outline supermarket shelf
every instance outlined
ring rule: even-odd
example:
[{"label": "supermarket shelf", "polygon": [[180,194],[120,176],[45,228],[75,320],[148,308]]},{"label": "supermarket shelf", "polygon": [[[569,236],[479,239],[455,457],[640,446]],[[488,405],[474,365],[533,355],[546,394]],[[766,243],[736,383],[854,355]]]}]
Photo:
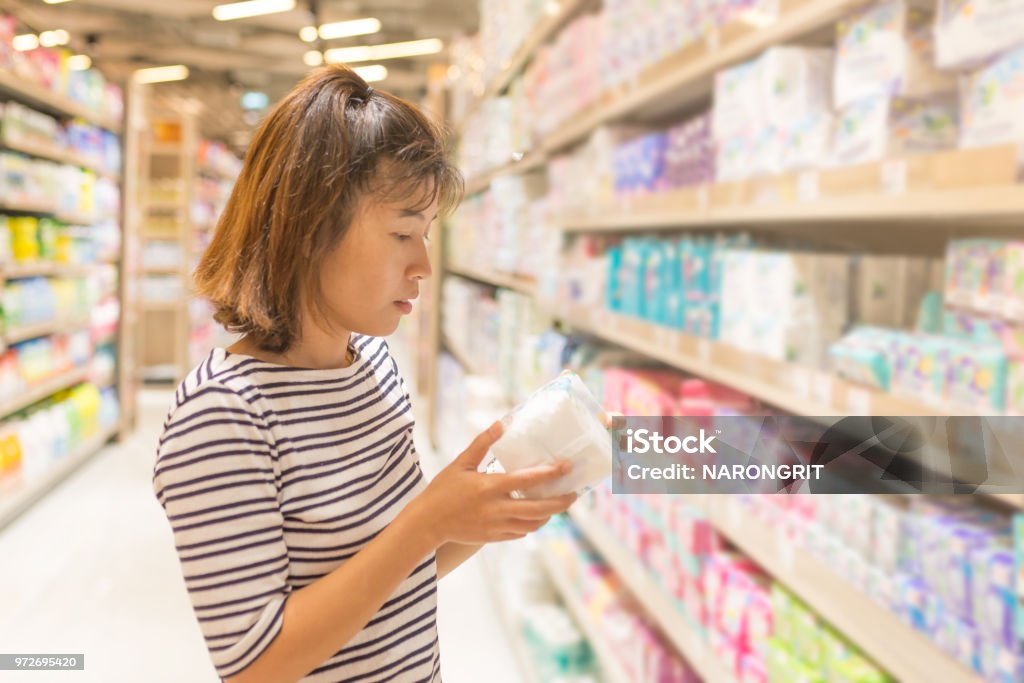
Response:
[{"label": "supermarket shelf", "polygon": [[949,408],[931,406],[847,382],[831,374],[789,363],[782,362],[721,343],[681,333],[671,329],[607,311],[563,311],[555,313],[559,318],[582,331],[653,358],[673,367],[731,387],[795,415],[808,416],[879,415],[949,415]]},{"label": "supermarket shelf", "polygon": [[106,170],[93,158],[79,153],[75,151],[62,148],[52,143],[23,139],[14,138],[7,134],[3,134],[0,138],[0,143],[4,148],[32,156],[46,159],[60,163],[69,164],[90,170],[101,176],[115,180],[119,180],[120,174]]},{"label": "supermarket shelf", "polygon": [[529,32],[523,42],[507,62],[502,65],[502,69],[487,85],[482,95],[475,100],[463,119],[462,124],[481,107],[482,102],[503,92],[543,45],[553,38],[561,29],[566,24],[590,4],[592,0],[564,0],[561,4],[553,3],[554,10],[547,13]]},{"label": "supermarket shelf", "polygon": [[141,271],[146,274],[180,275],[182,271],[182,266],[142,266]]},{"label": "supermarket shelf", "polygon": [[616,649],[609,645],[606,638],[597,627],[586,606],[581,599],[577,588],[566,574],[559,560],[550,549],[542,543],[539,554],[544,566],[578,625],[584,633],[599,661],[604,680],[608,683],[629,683],[632,679],[616,656]]},{"label": "supermarket shelf", "polygon": [[590,543],[594,546],[666,637],[689,664],[707,683],[728,683],[735,680],[734,676],[714,658],[709,645],[674,605],[676,601],[663,590],[637,562],[635,558],[626,553],[619,542],[587,514],[574,507],[569,512],[571,518]]},{"label": "supermarket shelf", "polygon": [[14,344],[31,339],[60,333],[64,333],[87,329],[89,325],[88,320],[76,320],[66,321],[55,320],[19,326],[5,331],[4,340],[9,345]]},{"label": "supermarket shelf", "polygon": [[150,311],[179,311],[187,308],[187,301],[183,300],[175,301],[165,301],[143,300],[140,303],[141,308]]},{"label": "supermarket shelf", "polygon": [[988,497],[998,501],[1003,504],[1019,510],[1024,510],[1024,493],[985,493]]},{"label": "supermarket shelf", "polygon": [[506,174],[524,173],[533,169],[538,168],[546,162],[546,155],[541,151],[536,150],[524,155],[520,155],[507,165],[480,174],[467,180],[465,190],[467,196],[483,191],[487,188],[495,177]]},{"label": "supermarket shelf", "polygon": [[149,147],[148,152],[152,155],[177,156],[183,153],[183,142],[152,142]]},{"label": "supermarket shelf", "polygon": [[145,206],[147,211],[151,210],[160,211],[185,211],[184,203],[185,199],[183,198],[178,200],[148,200],[144,201]]},{"label": "supermarket shelf", "polygon": [[533,280],[529,278],[478,269],[469,266],[451,265],[446,269],[449,273],[495,286],[513,290],[524,294],[533,295],[535,291],[535,285]]},{"label": "supermarket shelf", "polygon": [[[649,120],[666,119],[672,112],[680,112],[711,93],[716,72],[733,64],[755,57],[766,48],[829,26],[862,5],[867,4],[867,0],[782,0],[779,19],[767,25],[738,21],[720,29],[701,42],[692,45],[652,66],[629,84],[604,93],[593,107],[573,117],[570,122],[544,139],[535,151],[544,154],[554,153],[583,139],[600,125],[629,118]],[[479,189],[479,178],[470,178],[466,188],[470,192]],[[504,173],[517,171],[514,163],[494,172]]]},{"label": "supermarket shelf", "polygon": [[116,426],[110,426],[83,443],[54,465],[38,480],[28,488],[17,492],[9,499],[0,499],[0,529],[11,523],[17,517],[50,492],[61,482],[98,452],[117,432]]},{"label": "supermarket shelf", "polygon": [[17,201],[13,201],[9,202],[0,200],[0,212],[13,213],[19,213],[42,214],[53,215],[55,212],[55,207],[51,204]]},{"label": "supermarket shelf", "polygon": [[46,277],[63,276],[70,277],[88,274],[92,266],[97,264],[69,264],[41,261],[33,263],[23,263],[0,266],[0,275],[5,279],[11,279],[35,277]]},{"label": "supermarket shelf", "polygon": [[69,224],[80,225],[92,225],[102,221],[104,219],[99,216],[69,212],[55,211],[54,215],[57,219]]},{"label": "supermarket shelf", "polygon": [[0,91],[8,94],[19,100],[53,114],[77,117],[116,133],[120,133],[122,126],[122,122],[67,98],[50,91],[44,87],[25,81],[7,70],[0,70]]},{"label": "supermarket shelf", "polygon": [[58,392],[85,381],[88,377],[88,368],[78,368],[31,386],[17,397],[0,403],[0,418],[6,417],[19,411]]},{"label": "supermarket shelf", "polygon": [[508,605],[501,594],[499,588],[501,584],[499,575],[491,561],[488,551],[485,547],[478,556],[485,574],[489,591],[502,623],[505,632],[509,637],[512,651],[519,664],[520,673],[524,676],[523,683],[542,683],[524,637],[522,626],[514,617]]},{"label": "supermarket shelf", "polygon": [[479,369],[473,361],[470,355],[459,345],[454,343],[449,336],[442,334],[442,344],[468,373],[474,375],[487,374]]},{"label": "supermarket shelf", "polygon": [[807,553],[793,547],[790,542],[761,521],[745,514],[733,496],[707,496],[712,524],[739,549],[798,596],[873,660],[904,683],[930,683],[937,680],[946,683],[981,683],[982,678],[939,649],[925,636],[904,623],[894,614],[854,588],[825,565]]},{"label": "supermarket shelf", "polygon": [[49,204],[22,202],[0,202],[0,212],[50,215],[66,223],[80,225],[92,225],[102,220],[100,217],[61,211]]},{"label": "supermarket shelf", "polygon": [[[805,172],[740,183],[724,183],[633,198],[555,220],[566,231],[601,231],[624,232],[693,227],[741,226],[745,228],[782,224],[821,223],[915,222],[944,229],[951,224],[979,228],[1008,223],[1015,225],[1024,217],[1024,185],[1014,183],[1016,149],[999,147],[979,150],[960,150],[840,169]],[[973,169],[988,169],[990,178],[974,177]],[[992,173],[990,161],[1004,165],[1003,170]]]},{"label": "supermarket shelf", "polygon": [[[831,374],[741,350],[726,344],[690,335],[665,327],[605,310],[578,310],[541,301],[553,316],[582,331],[617,345],[637,352],[676,368],[734,388],[793,414],[806,416],[879,415],[950,415],[949,407],[932,406],[848,382]],[[496,286],[511,288],[526,294],[535,294],[530,281],[453,265],[448,272]],[[962,414],[972,414],[967,411],[956,411]]]}]

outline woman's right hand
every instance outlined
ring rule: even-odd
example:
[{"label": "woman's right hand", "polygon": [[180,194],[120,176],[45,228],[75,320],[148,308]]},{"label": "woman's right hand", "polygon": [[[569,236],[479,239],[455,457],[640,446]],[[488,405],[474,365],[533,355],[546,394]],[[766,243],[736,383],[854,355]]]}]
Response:
[{"label": "woman's right hand", "polygon": [[540,528],[552,515],[563,512],[577,499],[575,494],[543,499],[515,499],[511,497],[513,491],[523,491],[559,478],[570,471],[571,465],[567,462],[530,468],[507,474],[488,474],[477,471],[490,447],[502,434],[502,425],[497,421],[487,430],[476,437],[468,448],[438,474],[408,508],[416,514],[426,533],[431,534],[437,547],[448,542],[476,544],[517,539]]}]

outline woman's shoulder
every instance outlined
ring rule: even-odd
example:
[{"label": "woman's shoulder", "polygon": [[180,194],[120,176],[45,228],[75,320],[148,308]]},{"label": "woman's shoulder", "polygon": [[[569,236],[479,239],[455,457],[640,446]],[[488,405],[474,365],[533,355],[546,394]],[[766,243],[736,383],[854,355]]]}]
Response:
[{"label": "woman's shoulder", "polygon": [[203,361],[190,370],[176,387],[169,409],[165,426],[169,426],[178,419],[186,418],[197,412],[227,409],[251,414],[255,418],[257,413],[254,403],[252,375],[254,359],[233,355],[222,348],[214,348]]}]

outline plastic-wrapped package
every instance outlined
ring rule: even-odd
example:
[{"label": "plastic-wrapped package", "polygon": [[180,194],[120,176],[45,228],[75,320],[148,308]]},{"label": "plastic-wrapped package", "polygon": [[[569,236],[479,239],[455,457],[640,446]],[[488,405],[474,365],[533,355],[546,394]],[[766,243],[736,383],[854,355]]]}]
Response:
[{"label": "plastic-wrapped package", "polygon": [[503,418],[504,433],[491,448],[491,457],[483,464],[486,468],[496,461],[504,471],[509,472],[568,460],[573,469],[563,477],[523,492],[523,497],[534,498],[552,497],[572,492],[583,493],[611,474],[611,438],[601,419],[602,409],[576,374],[565,374],[548,383]]}]

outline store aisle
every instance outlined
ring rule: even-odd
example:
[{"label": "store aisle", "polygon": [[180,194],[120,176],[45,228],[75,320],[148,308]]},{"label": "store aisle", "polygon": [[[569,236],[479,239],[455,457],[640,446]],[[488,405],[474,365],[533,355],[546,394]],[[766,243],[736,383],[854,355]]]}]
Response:
[{"label": "store aisle", "polygon": [[[170,396],[166,391],[142,393],[139,428],[124,442],[107,448],[0,534],[0,642],[5,653],[85,653],[86,672],[4,674],[4,681],[91,681],[106,683],[145,680],[149,683],[199,683],[218,680],[211,668],[181,580],[166,520],[151,491],[152,453]],[[479,680],[481,671],[488,671],[489,680],[505,683],[521,680],[486,586],[478,559],[474,559],[442,582],[439,614],[445,680],[451,683]],[[423,462],[429,474],[437,469],[428,453]],[[425,434],[417,435],[417,443],[426,445]]]}]

